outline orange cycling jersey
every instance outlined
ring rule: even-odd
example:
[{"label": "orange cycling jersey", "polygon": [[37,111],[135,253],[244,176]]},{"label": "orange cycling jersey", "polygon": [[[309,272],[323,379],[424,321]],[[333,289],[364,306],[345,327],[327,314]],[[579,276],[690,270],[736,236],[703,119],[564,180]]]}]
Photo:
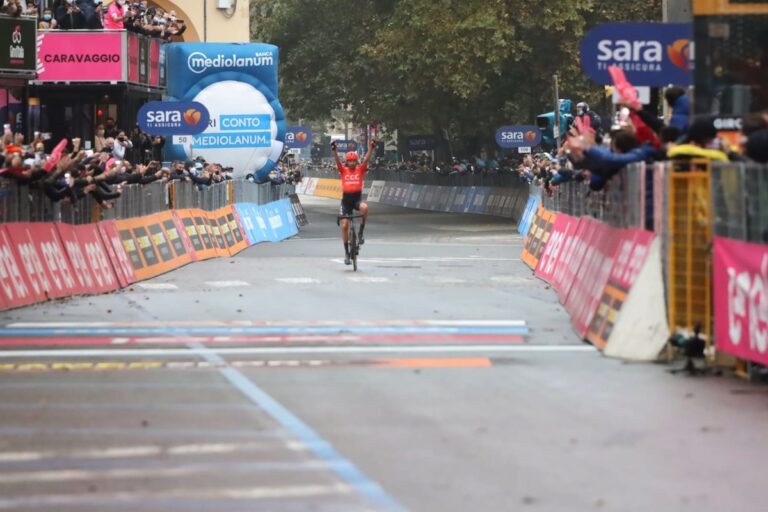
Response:
[{"label": "orange cycling jersey", "polygon": [[358,193],[363,192],[364,176],[368,169],[366,164],[358,165],[355,169],[351,169],[340,163],[337,163],[338,171],[341,176],[342,189],[344,193]]}]

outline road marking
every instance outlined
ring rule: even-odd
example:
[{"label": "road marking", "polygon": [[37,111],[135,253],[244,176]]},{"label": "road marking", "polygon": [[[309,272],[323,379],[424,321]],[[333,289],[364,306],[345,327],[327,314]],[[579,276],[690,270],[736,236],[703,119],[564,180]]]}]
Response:
[{"label": "road marking", "polygon": [[529,285],[537,281],[532,278],[527,276],[494,276],[490,278],[492,282],[495,282],[505,284],[520,284]]},{"label": "road marking", "polygon": [[281,282],[287,284],[317,284],[321,282],[320,280],[314,278],[304,277],[296,277],[292,278],[275,278],[276,281]]},{"label": "road marking", "polygon": [[33,471],[0,472],[0,485],[38,483],[135,479],[136,478],[178,478],[209,473],[213,471],[226,470],[228,474],[237,471],[245,472],[262,471],[274,472],[279,471],[319,471],[329,469],[325,461],[307,461],[288,462],[266,461],[239,463],[233,463],[229,461],[222,463],[201,463],[172,467],[148,467],[126,468],[72,469]]},{"label": "road marking", "polygon": [[386,277],[361,276],[349,276],[346,278],[350,281],[358,283],[363,283],[376,284],[390,282],[390,279]]},{"label": "road marking", "polygon": [[[492,361],[487,358],[465,358],[461,359],[449,358],[421,358],[417,359],[399,358],[398,359],[334,360],[301,359],[297,360],[287,359],[230,361],[217,365],[204,361],[98,361],[19,363],[0,363],[0,372],[48,372],[63,371],[67,372],[88,371],[92,372],[166,369],[173,370],[217,369],[224,367],[248,368],[286,369],[371,367],[376,368],[455,368],[492,367]],[[0,410],[4,408],[0,405]]]},{"label": "road marking", "polygon": [[134,327],[102,328],[6,329],[0,331],[0,338],[9,338],[22,336],[35,337],[45,337],[49,336],[68,337],[86,336],[91,337],[104,336],[118,338],[141,336],[175,337],[263,335],[336,335],[341,334],[374,335],[442,334],[446,335],[459,334],[496,334],[525,335],[529,332],[527,327],[467,326],[383,326],[379,327],[348,325],[344,326],[249,327]]},{"label": "road marking", "polygon": [[176,445],[150,445],[119,447],[108,447],[100,449],[61,451],[40,451],[10,452],[0,453],[0,463],[27,462],[50,460],[54,459],[61,460],[77,459],[82,460],[126,459],[153,457],[164,455],[174,456],[215,455],[255,451],[265,451],[275,449],[286,448],[292,451],[303,451],[307,449],[305,445],[296,441],[286,441],[278,440],[277,443],[268,444],[262,443],[211,443]]},{"label": "road marking", "polygon": [[[59,440],[61,436],[85,438],[91,443],[97,438],[107,438],[111,441],[114,437],[137,438],[148,438],[154,441],[161,439],[177,440],[186,436],[202,439],[211,439],[231,441],[233,439],[284,439],[286,436],[284,432],[278,431],[246,429],[183,428],[172,428],[156,427],[148,428],[126,427],[63,427],[58,425],[12,426],[0,426],[0,436],[30,436],[37,440],[47,437],[51,437]],[[121,389],[125,388],[125,384],[121,382]]]},{"label": "road marking", "polygon": [[453,334],[365,335],[341,335],[235,336],[166,336],[134,337],[36,337],[0,338],[0,347],[58,346],[117,346],[140,345],[179,345],[193,342],[207,344],[248,344],[271,345],[342,345],[390,343],[415,344],[496,343],[520,343],[524,341],[522,335],[494,334]]},{"label": "road marking", "polygon": [[[314,455],[327,463],[334,472],[352,489],[359,495],[366,498],[373,504],[394,512],[405,512],[406,509],[376,483],[363,474],[355,465],[337,452],[333,446],[322,438],[311,428],[235,368],[228,367],[219,369],[220,374],[226,378],[229,382],[258,407],[269,415],[299,440],[307,444]],[[189,344],[191,348],[200,356],[210,363],[221,363],[225,362],[218,353],[202,345]]]},{"label": "road marking", "polygon": [[[457,345],[445,346],[423,345],[390,345],[386,346],[293,347],[261,347],[217,348],[216,352],[221,355],[238,356],[274,355],[341,354],[394,353],[471,353],[494,352],[548,353],[595,352],[594,347],[586,345]],[[120,357],[159,357],[188,356],[193,353],[188,349],[165,348],[167,349],[80,349],[44,350],[8,350],[2,352],[2,358],[31,358]],[[25,371],[33,371],[39,368],[45,370],[45,363],[26,363]],[[0,364],[0,371],[8,364]],[[142,361],[130,364],[141,365]],[[75,366],[79,363],[67,363]],[[147,362],[153,364],[158,362]]]},{"label": "road marking", "polygon": [[156,291],[163,290],[177,290],[178,286],[174,284],[166,283],[137,283],[137,286],[143,289]]},{"label": "road marking", "polygon": [[[359,261],[363,263],[395,263],[412,262],[435,263],[458,262],[466,262],[470,261],[483,262],[505,262],[520,261],[520,258],[496,258],[474,257],[422,257],[400,258],[372,258],[360,257]],[[330,261],[338,263],[344,263],[343,259],[331,259]]]},{"label": "road marking", "polygon": [[444,276],[421,276],[421,280],[434,283],[441,284],[464,284],[468,282],[464,279],[456,278]]},{"label": "road marking", "polygon": [[8,324],[5,328],[25,329],[30,328],[96,328],[119,327],[151,327],[160,326],[183,327],[247,327],[270,326],[274,327],[317,326],[393,326],[480,326],[521,327],[526,325],[525,320],[483,320],[461,319],[459,320],[305,320],[283,321],[260,320],[210,321],[183,321],[119,322],[17,322]]},{"label": "road marking", "polygon": [[[208,489],[197,487],[178,489],[167,489],[155,492],[145,491],[138,493],[127,492],[60,494],[30,496],[11,498],[0,497],[0,509],[41,508],[52,510],[63,507],[92,506],[101,506],[101,510],[107,510],[115,503],[126,505],[140,504],[143,509],[150,507],[164,509],[168,506],[169,500],[183,500],[187,503],[205,500],[261,500],[307,498],[330,496],[346,496],[352,493],[350,486],[340,483],[329,485],[303,485],[271,487],[256,487],[221,489]],[[252,504],[247,510],[253,510]]]},{"label": "road marking", "polygon": [[247,287],[252,286],[247,282],[239,280],[231,280],[229,281],[206,281],[205,283],[206,285],[218,288],[237,287]]},{"label": "road marking", "polygon": [[290,243],[310,241],[340,241],[340,237],[327,237],[307,238],[303,238],[300,236],[290,239],[286,240],[282,243]]},{"label": "road marking", "polygon": [[513,247],[517,244],[511,242],[509,243],[471,243],[449,242],[442,242],[438,241],[432,242],[407,242],[387,241],[375,239],[370,239],[366,238],[366,245],[399,246],[438,246],[461,247],[501,247],[506,248]]}]

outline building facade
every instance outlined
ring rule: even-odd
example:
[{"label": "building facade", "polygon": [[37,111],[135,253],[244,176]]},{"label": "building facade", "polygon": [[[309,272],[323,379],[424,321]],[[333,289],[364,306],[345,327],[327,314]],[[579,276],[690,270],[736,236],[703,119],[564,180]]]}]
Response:
[{"label": "building facade", "polygon": [[250,34],[249,1],[244,0],[152,0],[148,4],[157,6],[167,10],[174,10],[178,18],[184,19],[188,27],[182,38],[184,42],[249,42]]}]

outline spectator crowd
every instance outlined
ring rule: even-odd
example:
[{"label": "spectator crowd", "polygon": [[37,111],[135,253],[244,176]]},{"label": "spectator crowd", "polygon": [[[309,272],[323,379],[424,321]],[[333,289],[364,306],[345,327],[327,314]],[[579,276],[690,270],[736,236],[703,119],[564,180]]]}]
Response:
[{"label": "spectator crowd", "polygon": [[168,11],[156,6],[150,6],[147,0],[132,2],[125,0],[54,0],[51,8],[39,9],[40,2],[33,0],[1,0],[2,4],[0,12],[12,16],[25,16],[38,18],[39,29],[48,30],[54,29],[69,30],[99,30],[103,29],[112,30],[122,29],[149,36],[170,40],[183,34],[187,28],[185,20],[178,18],[173,10]]},{"label": "spectator crowd", "polygon": [[200,158],[190,161],[175,161],[164,167],[161,161],[164,138],[145,135],[137,127],[129,133],[115,127],[113,120],[108,119],[106,124],[97,126],[93,149],[83,149],[81,139],[63,140],[48,154],[45,149],[47,143],[39,132],[28,146],[22,133],[13,134],[7,124],[1,141],[0,166],[0,177],[43,192],[51,201],[75,203],[89,194],[103,209],[111,209],[114,200],[120,197],[123,186],[137,184],[145,185],[156,182],[188,182],[194,184],[200,189],[232,179],[232,168],[226,168],[216,163],[209,163]]},{"label": "spectator crowd", "polygon": [[613,122],[605,131],[578,112],[559,151],[525,157],[516,170],[528,180],[540,183],[551,194],[552,187],[571,181],[587,182],[592,191],[602,190],[621,169],[632,163],[639,162],[671,161],[676,164],[693,161],[751,161],[764,164],[768,162],[768,111],[750,114],[743,119],[738,143],[734,144],[719,137],[715,116],[696,116],[689,122],[689,98],[684,88],[672,87],[664,91],[669,113],[666,121],[649,112],[636,102],[623,101]]}]

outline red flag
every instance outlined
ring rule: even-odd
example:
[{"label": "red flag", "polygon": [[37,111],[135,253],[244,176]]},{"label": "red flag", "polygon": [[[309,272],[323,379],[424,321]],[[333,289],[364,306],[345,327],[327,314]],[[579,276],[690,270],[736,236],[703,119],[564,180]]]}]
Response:
[{"label": "red flag", "polygon": [[639,110],[643,107],[639,101],[637,91],[627,79],[623,70],[616,66],[609,66],[608,70],[612,78],[613,82],[621,101],[627,104],[634,110]]},{"label": "red flag", "polygon": [[49,173],[53,170],[61,159],[63,155],[65,149],[69,141],[66,138],[61,140],[59,144],[54,148],[50,156],[47,160],[44,167],[45,171]]}]

